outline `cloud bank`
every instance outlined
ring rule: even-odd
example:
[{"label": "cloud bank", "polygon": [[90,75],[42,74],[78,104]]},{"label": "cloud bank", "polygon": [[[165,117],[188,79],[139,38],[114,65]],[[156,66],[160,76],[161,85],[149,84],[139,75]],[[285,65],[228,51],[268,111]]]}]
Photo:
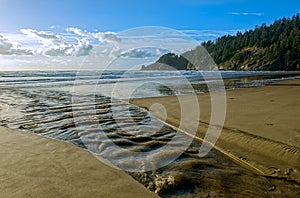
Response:
[{"label": "cloud bank", "polygon": [[159,48],[149,47],[147,48],[138,48],[129,50],[121,53],[120,57],[133,58],[148,58],[159,57],[165,54],[171,52],[168,50]]},{"label": "cloud bank", "polygon": [[248,16],[252,16],[250,15],[255,16],[263,16],[266,14],[259,12],[251,12],[253,13],[249,12],[230,12],[229,14],[233,15]]},{"label": "cloud bank", "polygon": [[170,52],[179,54],[199,45],[199,41],[214,40],[218,37],[228,34],[234,34],[239,30],[227,30],[223,31],[217,30],[187,30],[175,31],[167,28],[155,27],[143,27],[130,29],[119,33],[109,32],[93,32],[73,27],[57,30],[53,27],[50,31],[42,31],[34,29],[22,29],[17,33],[6,33],[0,34],[0,68],[8,70],[29,69],[55,69],[55,70],[76,68],[95,69],[102,69],[114,61],[113,67],[120,69],[134,65],[140,65],[157,60],[162,55]]},{"label": "cloud bank", "polygon": [[90,41],[86,38],[77,39],[77,43],[73,43],[67,42],[65,38],[61,35],[57,35],[52,32],[39,31],[31,29],[21,29],[21,32],[29,37],[37,39],[40,42],[41,46],[37,49],[35,51],[36,54],[41,54],[47,56],[85,56],[89,54],[89,53],[93,48],[93,47]]},{"label": "cloud bank", "polygon": [[16,68],[42,69],[47,68],[63,69],[78,68],[98,69],[109,65],[113,59],[119,68],[121,68],[138,63],[143,65],[145,61],[150,62],[169,52],[179,54],[199,45],[199,41],[214,40],[218,37],[228,34],[235,34],[238,30],[227,30],[223,31],[215,30],[187,30],[175,31],[170,29],[158,27],[146,27],[130,29],[119,33],[109,32],[92,32],[74,27],[70,27],[63,30],[60,29],[58,34],[53,28],[51,31],[42,31],[34,29],[21,29],[19,33],[6,33],[0,34],[0,68],[5,68],[10,70]]},{"label": "cloud bank", "polygon": [[4,35],[0,35],[0,55],[6,55],[4,56],[15,55],[41,55],[47,57],[59,57],[82,56],[88,56],[93,49],[95,45],[99,45],[107,43],[115,43],[120,42],[120,38],[117,37],[116,33],[112,32],[90,32],[77,28],[71,27],[67,28],[65,33],[59,34],[49,31],[40,31],[33,29],[21,29],[20,32],[22,34],[16,34],[18,39],[23,43],[23,47],[19,41],[12,42]]},{"label": "cloud bank", "polygon": [[67,32],[70,32],[81,37],[85,37],[89,38],[96,39],[100,42],[102,43],[106,42],[110,43],[111,42],[120,42],[120,38],[117,37],[116,33],[112,32],[97,32],[95,33],[89,32],[86,30],[82,30],[78,28],[72,27],[66,29]]},{"label": "cloud bank", "polygon": [[[40,31],[33,29],[21,29],[19,34],[1,35],[0,33],[0,55],[10,56],[11,55],[24,55],[52,57],[80,57],[89,55],[96,46],[101,46],[112,45],[114,48],[112,54],[126,58],[150,58],[160,56],[168,52],[161,48],[147,47],[143,49],[135,47],[134,49],[128,45],[126,49],[119,49],[118,47],[120,43],[125,43],[129,40],[135,40],[137,46],[147,40],[146,45],[153,44],[157,38],[152,35],[148,36],[142,34],[133,35],[129,34],[124,36],[113,32],[92,32],[74,27],[65,28],[65,32],[58,34],[51,31]],[[216,30],[181,30],[179,36],[190,37],[198,41],[214,40],[221,36],[229,34],[234,34],[238,31],[244,31],[242,30],[226,30],[222,31]],[[159,33],[156,45],[161,46],[167,43],[169,45],[173,43],[178,48],[178,38],[174,35],[168,39],[163,37],[163,39]],[[246,13],[231,13],[237,15],[246,15]],[[260,13],[251,13],[255,15]]]},{"label": "cloud bank", "polygon": [[0,33],[0,55],[33,55],[33,53],[32,51],[28,49],[24,49],[17,43],[13,43],[11,42],[2,35]]},{"label": "cloud bank", "polygon": [[214,40],[225,35],[235,35],[238,31],[243,32],[246,30],[238,29],[235,29],[231,30],[183,30],[182,32],[196,40],[201,41]]}]

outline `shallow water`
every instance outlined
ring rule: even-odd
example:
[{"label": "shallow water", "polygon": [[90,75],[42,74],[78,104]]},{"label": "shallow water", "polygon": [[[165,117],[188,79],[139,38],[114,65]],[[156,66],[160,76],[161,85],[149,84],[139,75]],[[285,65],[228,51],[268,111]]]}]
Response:
[{"label": "shallow water", "polygon": [[[69,80],[59,87],[54,83],[61,83],[61,78],[65,79],[68,73],[64,75],[59,72],[59,76],[43,72],[39,75],[28,78],[28,73],[21,72],[10,76],[10,81],[2,79],[0,98],[0,125],[65,141],[88,150],[105,159],[110,163],[124,170],[151,190],[156,192],[163,197],[181,196],[186,197],[209,197],[213,196],[220,197],[300,197],[300,185],[277,179],[259,176],[237,165],[216,150],[211,150],[207,156],[201,158],[198,154],[201,143],[194,140],[155,119],[147,112],[120,100],[110,98],[104,94],[90,94],[87,90],[73,94],[63,90],[71,84]],[[85,79],[79,86],[86,86],[85,82],[91,80],[87,74]],[[158,89],[155,93],[167,93]],[[55,80],[48,80],[51,75]],[[26,80],[19,80],[25,76]],[[34,79],[47,79],[46,81]],[[169,145],[168,149],[162,149]],[[55,82],[56,76],[59,80]],[[253,80],[261,80],[256,78]]]},{"label": "shallow water", "polygon": [[292,78],[296,76],[300,76],[300,72],[242,72],[230,71],[214,72],[210,71],[206,72],[196,71],[37,71],[33,72],[29,71],[10,72],[0,72],[0,88],[12,87],[27,88],[46,88],[49,90],[58,90],[70,92],[74,92],[85,95],[90,94],[102,95],[120,99],[139,98],[186,94],[207,92],[207,84],[213,83],[217,80],[224,80],[227,89],[242,88],[247,87],[260,86],[271,83],[275,81]]}]

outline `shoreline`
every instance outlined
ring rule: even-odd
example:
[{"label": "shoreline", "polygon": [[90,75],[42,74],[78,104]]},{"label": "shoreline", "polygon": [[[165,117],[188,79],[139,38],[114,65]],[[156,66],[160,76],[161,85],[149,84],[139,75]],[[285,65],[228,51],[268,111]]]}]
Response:
[{"label": "shoreline", "polygon": [[[160,195],[168,194],[168,189],[179,190],[177,194],[171,194],[175,196],[180,194],[180,186],[185,185],[185,181],[194,180],[189,189],[199,196],[211,190],[218,193],[239,194],[238,189],[243,189],[254,194],[267,192],[274,195],[278,193],[289,193],[286,189],[294,189],[295,194],[300,191],[297,184],[299,173],[299,149],[291,144],[298,143],[295,138],[291,141],[275,136],[262,133],[265,137],[260,136],[249,129],[247,123],[258,124],[262,117],[256,115],[243,117],[243,113],[259,109],[263,111],[276,109],[271,104],[271,108],[254,108],[250,105],[261,103],[254,102],[253,97],[265,105],[266,101],[260,101],[267,98],[267,107],[273,102],[278,109],[288,111],[279,115],[290,118],[282,125],[291,128],[299,129],[298,125],[293,125],[291,119],[297,119],[298,109],[297,93],[300,86],[300,78],[296,81],[281,82],[277,85],[232,90],[227,91],[228,101],[228,116],[220,138],[216,146],[205,159],[197,158],[200,146],[208,126],[210,105],[210,94],[202,94],[198,95],[200,101],[201,113],[198,133],[190,148],[182,154],[182,158],[174,164],[169,165],[159,172],[145,173],[141,172],[134,175],[108,167],[105,160],[97,160],[95,156],[84,149],[70,151],[73,142],[67,142],[57,139],[48,137],[43,140],[43,136],[22,132],[5,135],[2,131],[11,129],[0,128],[0,133],[5,137],[3,141],[8,138],[12,138],[3,145],[2,155],[5,159],[0,164],[2,177],[13,183],[21,193],[33,193],[37,192],[32,186],[39,186],[41,182],[36,182],[35,177],[33,183],[23,184],[28,174],[42,179],[45,184],[41,190],[47,192],[50,197],[55,195],[50,193],[48,189],[53,189],[55,194],[62,195],[83,193],[102,191],[103,196],[107,193],[116,193],[118,197],[129,196],[126,188],[126,193],[121,193],[123,188],[117,190],[102,187],[103,181],[107,185],[123,185],[124,181],[133,194],[146,191],[151,196],[158,196],[149,190],[154,190]],[[62,132],[66,127],[72,129],[72,119],[69,113],[65,113],[73,110],[70,106],[66,106],[65,100],[60,100],[48,113],[39,108],[27,109],[29,113],[22,116],[38,116],[38,120],[25,120],[15,124],[16,128],[24,129],[38,133],[44,126],[47,131],[47,126],[44,121],[35,126],[35,121],[41,120],[40,113],[49,121],[49,126],[62,127]],[[174,96],[166,97],[135,99],[130,99],[136,102],[142,102],[139,108],[143,107],[153,115],[159,118],[159,112],[154,112],[149,106],[154,103],[160,103],[165,106],[169,117],[163,123],[176,130],[178,123],[180,106]],[[12,163],[13,167],[5,167],[9,171],[18,173],[18,169],[27,166],[20,175],[6,176],[4,166],[11,157],[18,162]],[[279,123],[272,119],[265,123],[268,128],[276,128]],[[78,185],[79,182],[84,190],[74,189],[70,191],[70,186]],[[263,115],[272,116],[279,113],[266,111]],[[108,106],[106,105],[97,107],[101,111],[105,112]],[[129,142],[125,136],[115,143]],[[1,186],[5,190],[10,190],[9,195],[15,192],[12,188]],[[166,179],[166,175],[175,180],[170,185]],[[91,164],[82,164],[79,159],[87,159]],[[121,181],[115,181],[115,174],[121,174]],[[189,171],[192,166],[199,167],[199,171]],[[88,176],[81,181],[83,176],[78,174],[78,170]],[[229,189],[215,187],[216,183]],[[185,100],[189,100],[189,95],[181,96]],[[288,89],[286,94],[278,94],[283,90]],[[291,98],[296,100],[280,101],[286,98]],[[78,155],[71,160],[69,155]],[[247,183],[249,178],[253,180],[251,184]],[[211,177],[217,179],[212,184]],[[96,184],[89,186],[90,180]],[[59,125],[61,120],[65,121],[63,125]],[[72,172],[68,172],[69,167],[73,168]],[[65,161],[57,165],[56,161]],[[66,182],[63,178],[72,178]],[[292,118],[285,116],[292,113]],[[51,144],[59,144],[54,148]],[[32,115],[32,110],[38,113]],[[145,117],[138,114],[140,119]],[[237,112],[242,108],[244,112]],[[276,177],[272,179],[264,176]],[[27,152],[32,155],[28,158]],[[14,152],[19,154],[16,158]],[[103,174],[103,167],[107,167],[105,170]],[[265,93],[270,93],[266,98]],[[242,179],[241,183],[235,182]],[[296,93],[295,98],[291,94]],[[294,187],[292,181],[296,181]],[[186,120],[187,124],[192,121]],[[47,143],[38,144],[42,141]],[[97,184],[101,189],[94,186]],[[45,98],[40,101],[49,100]],[[93,170],[99,172],[94,174]],[[59,134],[60,130],[55,129]],[[33,163],[40,160],[40,163]],[[50,180],[51,185],[47,186]],[[61,99],[61,95],[56,99]],[[67,164],[67,169],[63,164]],[[223,176],[227,180],[222,180]],[[261,186],[261,182],[266,185]],[[197,180],[193,179],[196,175]],[[77,170],[74,166],[78,166]]]},{"label": "shoreline", "polygon": [[[300,103],[297,103],[297,94],[300,98],[300,79],[292,79],[294,80],[282,81],[276,84],[259,87],[231,90],[226,91],[227,97],[227,114],[224,126],[215,148],[239,164],[257,173],[267,176],[275,177],[300,182],[300,147],[299,142],[295,137],[300,138],[300,125],[295,122],[298,107],[300,107]],[[149,111],[152,115],[178,129],[180,121],[180,105],[175,96],[167,96],[165,97],[159,97],[128,100],[132,104],[138,106],[148,111],[153,103],[160,103],[165,107],[168,114],[167,120],[163,120],[158,111]],[[197,95],[201,111],[200,122],[196,137],[201,142],[209,125],[210,111],[210,98],[209,94],[201,94]],[[258,101],[265,97],[265,94],[269,94],[268,102],[280,103],[275,107],[266,101]],[[285,127],[289,133],[287,136],[279,132]],[[187,101],[189,96],[184,96],[184,100]],[[273,117],[268,120],[263,120],[269,116]],[[260,129],[258,132],[254,129],[257,127]],[[281,114],[281,116],[274,116],[274,114]],[[254,97],[257,101],[251,101]],[[256,109],[252,107],[256,105]]]}]

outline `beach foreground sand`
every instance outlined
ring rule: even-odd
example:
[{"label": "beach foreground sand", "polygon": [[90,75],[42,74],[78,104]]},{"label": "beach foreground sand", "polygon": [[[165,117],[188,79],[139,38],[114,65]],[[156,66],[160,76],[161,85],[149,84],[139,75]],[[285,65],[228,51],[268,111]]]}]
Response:
[{"label": "beach foreground sand", "polygon": [[0,127],[0,144],[1,148],[0,169],[0,178],[1,182],[0,189],[0,197],[157,197],[157,195],[151,192],[124,172],[110,167],[102,163],[94,156],[89,152],[67,143],[47,138],[36,135]]},{"label": "beach foreground sand", "polygon": [[[220,136],[216,144],[216,148],[239,164],[259,174],[281,178],[281,177],[300,182],[300,104],[299,100],[300,96],[300,79],[297,79],[268,86],[227,91],[227,109],[225,123]],[[167,112],[166,122],[174,126],[178,127],[181,119],[181,113],[180,104],[176,96],[164,97],[138,99],[131,99],[129,102],[145,109],[150,110],[151,114],[163,120],[160,109],[151,108],[151,105],[158,103],[163,105]],[[208,94],[203,94],[196,96],[198,97],[200,112],[201,112],[199,126],[196,136],[201,140],[204,136],[208,128],[211,114],[211,96]],[[181,99],[186,105],[190,99],[190,96],[183,96]]]}]

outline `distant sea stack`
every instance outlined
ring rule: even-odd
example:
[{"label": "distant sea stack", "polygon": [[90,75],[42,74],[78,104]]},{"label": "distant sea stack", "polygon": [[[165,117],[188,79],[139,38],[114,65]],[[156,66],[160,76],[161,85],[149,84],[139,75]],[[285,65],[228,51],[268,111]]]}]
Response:
[{"label": "distant sea stack", "polygon": [[221,70],[254,71],[300,71],[300,14],[296,14],[291,18],[284,18],[276,21],[269,26],[265,24],[258,26],[253,30],[250,30],[243,33],[239,32],[234,36],[230,35],[223,36],[213,41],[210,40],[203,43],[195,49],[184,53],[180,55],[176,55],[171,53],[163,55],[153,64],[147,66],[143,66],[140,70],[169,70],[172,68],[178,70],[213,70],[217,69]]},{"label": "distant sea stack", "polygon": [[186,52],[180,55],[175,54],[173,53],[169,53],[162,56],[154,63],[147,66],[142,66],[141,70],[145,71],[146,70],[215,70],[217,69],[217,65],[215,64],[213,60],[207,52],[204,47],[200,46],[199,46],[194,49]]},{"label": "distant sea stack", "polygon": [[190,69],[189,65],[189,61],[184,57],[180,55],[178,55],[171,53],[169,53],[162,56],[154,63],[150,65],[146,66],[142,66],[141,70],[181,70],[188,70]]}]

